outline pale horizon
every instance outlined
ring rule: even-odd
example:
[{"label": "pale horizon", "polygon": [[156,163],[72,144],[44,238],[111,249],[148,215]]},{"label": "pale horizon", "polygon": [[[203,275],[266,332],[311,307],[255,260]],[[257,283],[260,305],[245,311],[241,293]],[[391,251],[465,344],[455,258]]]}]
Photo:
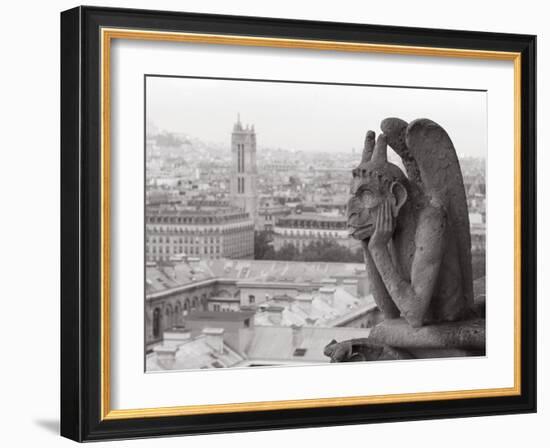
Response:
[{"label": "pale horizon", "polygon": [[258,147],[281,148],[298,151],[345,152],[361,150],[366,131],[374,130],[378,135],[380,122],[386,117],[395,116],[410,122],[417,118],[428,118],[440,124],[449,134],[459,156],[486,158],[487,146],[487,94],[482,91],[444,90],[397,87],[358,86],[250,81],[147,76],[146,120],[161,130],[174,133],[183,133],[203,141],[229,145],[232,128],[239,115],[243,125],[255,125]]}]

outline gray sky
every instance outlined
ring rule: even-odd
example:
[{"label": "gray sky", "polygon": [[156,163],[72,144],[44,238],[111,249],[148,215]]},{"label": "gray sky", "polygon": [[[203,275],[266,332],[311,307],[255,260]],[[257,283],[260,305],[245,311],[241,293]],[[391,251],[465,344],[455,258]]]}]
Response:
[{"label": "gray sky", "polygon": [[486,157],[486,92],[479,92],[357,86],[326,85],[174,78],[159,78],[147,77],[147,119],[163,130],[175,132],[183,132],[205,141],[229,143],[232,128],[239,112],[243,124],[255,124],[258,146],[277,147],[307,151],[350,151],[352,147],[361,150],[366,131],[371,129],[378,133],[380,123],[385,117],[394,116],[409,121],[418,118],[429,118],[437,122],[447,130],[459,155]]}]

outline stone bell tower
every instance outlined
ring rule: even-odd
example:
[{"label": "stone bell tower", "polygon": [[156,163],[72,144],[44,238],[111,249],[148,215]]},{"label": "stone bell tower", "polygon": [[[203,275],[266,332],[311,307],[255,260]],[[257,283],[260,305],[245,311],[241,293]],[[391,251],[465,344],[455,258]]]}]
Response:
[{"label": "stone bell tower", "polygon": [[244,127],[241,123],[239,114],[237,121],[234,125],[231,140],[232,161],[231,168],[231,179],[230,192],[231,200],[234,205],[247,211],[252,219],[256,220],[257,216],[257,178],[256,155],[256,135],[253,125]]}]

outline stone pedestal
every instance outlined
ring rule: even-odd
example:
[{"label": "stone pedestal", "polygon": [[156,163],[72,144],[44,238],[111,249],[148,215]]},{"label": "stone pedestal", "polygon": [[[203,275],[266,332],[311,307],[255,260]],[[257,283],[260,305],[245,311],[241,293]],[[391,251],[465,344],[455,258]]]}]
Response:
[{"label": "stone pedestal", "polygon": [[325,355],[331,358],[331,362],[344,362],[367,361],[398,359],[413,359],[476,356],[485,356],[485,319],[477,318],[465,321],[443,323],[414,328],[402,319],[387,320],[377,325],[371,332],[368,338],[357,339],[339,342],[333,341],[325,347]]}]

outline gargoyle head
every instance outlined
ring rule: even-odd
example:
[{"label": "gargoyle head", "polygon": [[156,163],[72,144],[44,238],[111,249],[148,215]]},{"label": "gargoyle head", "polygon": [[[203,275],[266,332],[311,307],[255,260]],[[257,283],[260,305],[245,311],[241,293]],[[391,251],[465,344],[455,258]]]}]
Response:
[{"label": "gargoyle head", "polygon": [[387,160],[387,143],[385,134],[380,134],[375,143],[375,134],[372,130],[367,133],[361,164],[352,171],[351,196],[347,204],[348,229],[350,236],[361,241],[370,238],[374,232],[377,218],[378,209],[383,202],[387,200],[391,203],[393,217],[397,218],[399,211],[408,198],[408,179],[400,168]]}]

